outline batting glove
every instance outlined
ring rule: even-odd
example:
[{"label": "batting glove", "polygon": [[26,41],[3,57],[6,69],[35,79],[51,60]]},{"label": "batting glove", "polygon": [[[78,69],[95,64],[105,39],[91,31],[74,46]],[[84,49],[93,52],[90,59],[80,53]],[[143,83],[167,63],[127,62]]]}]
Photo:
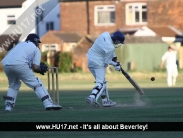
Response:
[{"label": "batting glove", "polygon": [[121,69],[121,67],[120,66],[116,66],[114,67],[116,71],[120,71]]},{"label": "batting glove", "polygon": [[116,66],[114,66],[114,67],[116,71],[120,71],[121,69],[121,63],[119,62],[118,61]]}]

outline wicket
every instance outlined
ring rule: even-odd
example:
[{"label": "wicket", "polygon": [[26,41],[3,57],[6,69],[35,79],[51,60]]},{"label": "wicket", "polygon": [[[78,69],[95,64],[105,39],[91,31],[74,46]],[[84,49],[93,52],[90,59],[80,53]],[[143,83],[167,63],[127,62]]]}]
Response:
[{"label": "wicket", "polygon": [[[56,67],[49,67],[47,72],[49,73],[47,73],[48,77],[48,92],[49,92],[51,97],[52,97],[53,102],[57,103],[58,105],[59,103],[59,92],[58,77],[58,68]],[[50,85],[50,83],[51,81],[52,85]],[[50,74],[51,72],[51,76],[50,78]]]}]

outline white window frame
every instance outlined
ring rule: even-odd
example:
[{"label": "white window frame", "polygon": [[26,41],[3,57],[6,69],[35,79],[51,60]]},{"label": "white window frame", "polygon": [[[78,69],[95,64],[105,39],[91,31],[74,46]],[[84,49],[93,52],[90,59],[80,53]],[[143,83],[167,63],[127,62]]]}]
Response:
[{"label": "white window frame", "polygon": [[115,25],[115,22],[116,18],[115,16],[114,23],[98,23],[98,12],[101,11],[113,11],[115,15],[116,7],[115,9],[115,5],[101,5],[99,6],[100,5],[94,7],[94,24],[97,26],[102,26]]},{"label": "white window frame", "polygon": [[[16,25],[16,16],[13,14],[9,15],[11,14],[7,15],[7,25]],[[8,21],[15,21],[15,24],[9,24]]]},{"label": "white window frame", "polygon": [[[147,7],[147,3],[128,3],[128,5],[127,3],[125,7],[126,9],[126,13],[125,11],[126,15],[126,24],[129,25],[146,25],[148,22],[147,21],[145,22],[142,21],[142,12],[144,12],[145,11],[147,15],[148,10]],[[139,15],[140,21],[138,22],[135,21],[135,11],[139,11]],[[129,21],[130,19],[129,20],[130,12],[129,6],[132,6],[132,21]],[[146,6],[146,9],[142,9],[142,6]],[[138,9],[135,9],[136,6],[138,6]],[[148,21],[148,16],[147,19]]]},{"label": "white window frame", "polygon": [[[55,43],[51,44],[42,44],[42,52],[49,51],[57,51],[58,47],[58,44],[53,44]],[[54,45],[54,49],[53,47]],[[49,48],[46,48],[47,47]]]}]

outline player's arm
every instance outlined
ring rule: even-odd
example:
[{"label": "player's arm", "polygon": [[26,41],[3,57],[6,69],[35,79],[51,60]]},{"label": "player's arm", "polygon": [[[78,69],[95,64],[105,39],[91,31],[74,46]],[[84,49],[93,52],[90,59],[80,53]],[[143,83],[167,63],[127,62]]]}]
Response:
[{"label": "player's arm", "polygon": [[34,72],[39,73],[43,75],[44,75],[44,73],[48,70],[48,66],[43,62],[41,62],[40,65],[32,64],[33,70]]},{"label": "player's arm", "polygon": [[164,60],[161,60],[160,67],[162,69],[164,65]]},{"label": "player's arm", "polygon": [[40,73],[40,66],[35,64],[32,64],[32,68],[34,72],[39,73]]},{"label": "player's arm", "polygon": [[160,65],[161,70],[162,69],[164,65],[164,63],[167,57],[167,56],[166,52],[162,57]]},{"label": "player's arm", "polygon": [[121,70],[121,66],[120,62],[118,62],[116,54],[114,52],[113,57],[109,64],[114,66],[115,70],[120,71]]},{"label": "player's arm", "polygon": [[170,46],[173,50],[178,51],[178,49],[175,45],[171,44]]},{"label": "player's arm", "polygon": [[115,66],[117,65],[117,57],[115,53],[113,53],[113,57],[111,61],[110,60],[109,64]]},{"label": "player's arm", "polygon": [[48,66],[44,63],[42,62],[40,63],[41,58],[41,54],[38,48],[37,49],[35,55],[33,59],[32,68],[34,72],[39,73],[43,75],[44,75],[44,73],[48,70]]},{"label": "player's arm", "polygon": [[105,62],[104,60],[105,64],[104,62],[105,65],[103,65],[107,67],[109,63],[110,65],[111,61],[111,60],[113,56],[114,52],[115,51],[108,51],[105,56]]},{"label": "player's arm", "polygon": [[41,71],[40,66],[41,54],[39,49],[37,47],[35,53],[35,54],[33,58],[32,64],[32,68],[34,72],[39,73],[40,73],[40,69]]}]

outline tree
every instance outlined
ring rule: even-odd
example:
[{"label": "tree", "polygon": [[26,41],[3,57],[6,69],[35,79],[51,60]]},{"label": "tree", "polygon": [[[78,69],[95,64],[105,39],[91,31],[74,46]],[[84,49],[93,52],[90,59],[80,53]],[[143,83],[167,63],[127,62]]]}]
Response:
[{"label": "tree", "polygon": [[59,71],[62,72],[71,72],[72,62],[72,54],[68,52],[64,52],[60,54],[59,61]]}]

